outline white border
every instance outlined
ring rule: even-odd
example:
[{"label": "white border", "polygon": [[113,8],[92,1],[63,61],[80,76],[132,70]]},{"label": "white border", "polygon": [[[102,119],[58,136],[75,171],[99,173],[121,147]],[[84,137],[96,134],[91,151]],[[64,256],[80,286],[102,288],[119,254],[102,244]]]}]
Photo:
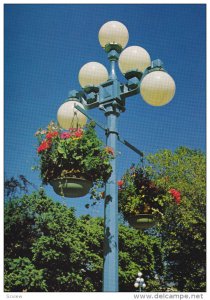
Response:
[{"label": "white border", "polygon": [[[107,299],[109,297],[116,299],[124,300],[135,299],[134,297],[137,293],[66,293],[4,293],[3,290],[3,220],[3,192],[0,197],[1,201],[1,214],[0,231],[1,233],[0,238],[1,248],[2,246],[1,256],[0,291],[1,299],[32,299],[37,300],[37,296],[46,299],[70,299],[68,298],[77,299],[92,299],[90,300]],[[4,4],[207,4],[207,1],[201,0],[197,1],[193,0],[189,1],[178,0],[170,2],[162,0],[150,1],[149,0],[145,1],[138,0],[129,2],[124,0],[118,1],[108,0],[99,2],[97,1],[71,1],[67,0],[55,1],[43,0],[45,1],[38,0],[34,0],[30,2],[25,0],[20,1],[16,0],[8,0],[2,2],[0,6],[0,18],[2,27],[0,31],[1,39],[2,43],[0,49],[1,53],[0,58],[0,65],[3,66],[4,64],[4,52],[3,48],[4,30]],[[190,299],[193,293],[144,293],[146,299],[147,299],[146,295],[151,295],[153,299],[173,299],[172,297],[174,294],[174,299]],[[2,66],[1,79],[1,83],[0,87],[1,95],[0,122],[2,130],[1,135],[3,140],[4,131],[3,128],[4,113],[3,110],[3,104],[4,94],[3,89],[4,85],[3,81],[4,75],[4,70]],[[209,298],[210,293],[196,293],[197,297],[191,299],[205,299]],[[4,166],[3,155],[3,141],[0,145],[1,161],[1,166]],[[0,191],[3,191],[3,181],[4,171],[2,167],[1,172]],[[209,68],[209,62],[207,58],[207,65],[206,63],[207,71]],[[210,122],[207,118],[207,134],[208,132],[208,127]],[[206,19],[209,20],[208,8],[207,6],[207,15]],[[209,273],[209,268],[207,263],[207,276]],[[206,99],[208,100],[209,96],[208,89]],[[207,145],[207,158],[208,156],[208,143]],[[207,169],[209,169],[209,161],[207,164]],[[208,29],[209,22],[207,22],[207,33]],[[208,101],[207,102],[207,115],[208,113]],[[207,38],[207,50],[209,45]],[[208,213],[209,211],[209,206],[207,205]],[[179,298],[176,298],[176,295],[179,295]],[[209,194],[207,187],[207,195]],[[198,78],[199,81],[199,75]],[[207,136],[208,139],[208,133]]]}]

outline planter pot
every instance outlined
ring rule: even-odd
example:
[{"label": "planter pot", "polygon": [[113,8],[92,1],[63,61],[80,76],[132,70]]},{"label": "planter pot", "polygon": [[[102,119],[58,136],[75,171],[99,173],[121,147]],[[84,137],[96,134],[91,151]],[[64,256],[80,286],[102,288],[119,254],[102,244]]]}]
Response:
[{"label": "planter pot", "polygon": [[70,198],[73,198],[85,196],[89,191],[92,186],[92,182],[89,181],[83,178],[69,177],[65,177],[67,178],[60,178],[52,180],[50,183],[52,186],[54,190],[58,195]]},{"label": "planter pot", "polygon": [[156,223],[152,214],[140,214],[138,215],[134,215],[127,217],[127,220],[130,225],[136,229],[141,230],[147,229],[153,227]]}]

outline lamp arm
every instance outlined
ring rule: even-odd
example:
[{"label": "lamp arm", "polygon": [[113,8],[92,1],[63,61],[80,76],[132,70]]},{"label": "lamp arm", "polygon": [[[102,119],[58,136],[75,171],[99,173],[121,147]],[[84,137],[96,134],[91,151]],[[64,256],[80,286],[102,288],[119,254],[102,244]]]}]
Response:
[{"label": "lamp arm", "polygon": [[78,102],[80,102],[84,107],[87,110],[94,108],[99,106],[99,102],[98,99],[99,97],[97,93],[91,93],[93,97],[94,95],[95,100],[92,102],[88,103],[88,94],[86,95],[87,94],[83,91],[79,91],[73,90],[69,92],[69,98],[65,100],[65,102],[73,100],[74,102],[75,98],[76,98]]},{"label": "lamp arm", "polygon": [[96,123],[99,127],[105,131],[107,131],[107,129],[104,125],[97,121],[88,114],[84,109],[77,105],[75,105],[75,108],[78,110],[90,120]]},{"label": "lamp arm", "polygon": [[[107,133],[108,132],[108,128],[90,116],[84,109],[77,105],[75,105],[75,108],[81,112],[83,114],[90,120],[95,122],[96,124],[97,125],[103,130]],[[136,153],[141,157],[145,156],[144,155],[142,151],[141,151],[131,144],[126,140],[120,137],[119,133],[118,135],[118,141],[120,142],[129,148]]]},{"label": "lamp arm", "polygon": [[123,100],[131,96],[136,95],[140,93],[140,82],[139,82],[136,87],[132,88],[133,89],[129,88],[128,84],[122,85],[123,92],[121,93],[121,97]]}]

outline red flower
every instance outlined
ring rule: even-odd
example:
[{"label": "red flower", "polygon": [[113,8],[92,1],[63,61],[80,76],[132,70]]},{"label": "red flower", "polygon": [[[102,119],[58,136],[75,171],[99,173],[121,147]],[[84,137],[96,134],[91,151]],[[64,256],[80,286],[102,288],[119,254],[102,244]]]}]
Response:
[{"label": "red flower", "polygon": [[119,188],[122,188],[122,186],[124,183],[124,181],[123,180],[119,180],[117,183]]},{"label": "red flower", "polygon": [[107,146],[105,149],[105,150],[107,153],[112,155],[113,157],[114,155],[114,151],[112,147]]},{"label": "red flower", "polygon": [[174,189],[170,189],[169,192],[173,197],[177,205],[179,205],[181,201],[181,194],[178,190]]},{"label": "red flower", "polygon": [[42,141],[42,142],[38,148],[37,150],[38,152],[39,153],[45,150],[50,148],[51,146],[51,141],[47,140],[46,140]]},{"label": "red flower", "polygon": [[101,198],[103,198],[104,200],[105,196],[105,192],[103,192],[105,191],[101,192]]},{"label": "red flower", "polygon": [[46,134],[46,138],[48,139],[52,139],[54,137],[58,136],[58,132],[56,131],[52,132],[50,132]]},{"label": "red flower", "polygon": [[82,129],[79,128],[75,133],[74,131],[74,136],[80,138],[78,137],[82,137],[83,133]]}]

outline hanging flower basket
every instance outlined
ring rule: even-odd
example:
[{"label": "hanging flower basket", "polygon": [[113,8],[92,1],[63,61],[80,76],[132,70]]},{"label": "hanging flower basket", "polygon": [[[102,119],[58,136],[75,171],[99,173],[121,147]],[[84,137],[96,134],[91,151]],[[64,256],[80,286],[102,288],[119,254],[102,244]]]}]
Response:
[{"label": "hanging flower basket", "polygon": [[89,181],[84,178],[68,177],[64,178],[60,178],[52,180],[50,183],[52,186],[56,194],[66,197],[72,198],[81,197],[85,196],[89,191],[92,186],[92,182]]},{"label": "hanging flower basket", "polygon": [[127,220],[130,225],[136,229],[141,230],[148,229],[152,227],[156,224],[156,221],[153,215],[151,214],[138,214],[140,215],[135,215],[127,216]]},{"label": "hanging flower basket", "polygon": [[39,163],[38,168],[40,171],[43,184],[50,184],[58,195],[71,198],[80,197],[85,196],[98,182],[103,183],[110,177],[112,170],[110,161],[114,156],[113,149],[104,146],[103,142],[98,138],[94,128],[95,124],[91,122],[84,129],[80,128],[71,128],[68,130],[63,130],[52,121],[45,130],[41,129],[36,132],[39,144],[37,150],[39,158]]},{"label": "hanging flower basket", "polygon": [[118,181],[119,193],[119,209],[124,218],[129,224],[135,228],[140,230],[145,229],[152,227],[156,224],[158,220],[163,214],[164,199],[165,195],[165,190],[156,186],[145,169],[144,169],[138,165],[136,166],[132,165],[132,167],[126,171],[122,179]]}]

